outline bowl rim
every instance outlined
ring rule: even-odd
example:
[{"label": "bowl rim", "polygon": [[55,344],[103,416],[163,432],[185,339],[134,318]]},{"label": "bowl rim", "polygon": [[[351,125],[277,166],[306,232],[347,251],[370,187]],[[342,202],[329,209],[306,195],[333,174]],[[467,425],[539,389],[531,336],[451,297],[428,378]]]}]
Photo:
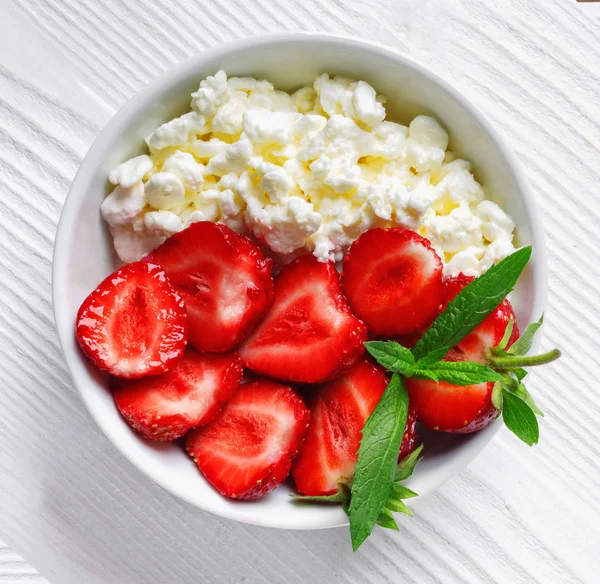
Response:
[{"label": "bowl rim", "polygon": [[[134,453],[114,436],[108,423],[93,408],[74,369],[75,360],[81,360],[82,356],[71,350],[67,337],[60,324],[70,319],[70,308],[60,284],[66,280],[68,249],[75,223],[77,204],[84,195],[84,187],[92,170],[97,154],[105,149],[114,137],[113,129],[145,108],[160,94],[183,78],[191,75],[207,60],[261,46],[316,42],[338,48],[348,46],[394,60],[437,85],[464,108],[480,125],[496,146],[510,169],[522,201],[531,235],[536,261],[532,277],[535,293],[532,301],[531,314],[541,314],[546,306],[547,290],[547,263],[543,229],[534,197],[519,161],[503,137],[471,101],[431,69],[395,50],[377,43],[338,34],[302,32],[264,34],[228,41],[191,56],[164,73],[160,74],[143,87],[119,109],[98,134],[82,161],[73,180],[62,209],[56,232],[52,262],[52,299],[54,318],[60,345],[70,376],[90,415],[106,437],[131,464],[168,492],[196,507],[228,519],[250,524],[289,529],[321,529],[345,526],[348,519],[335,521],[325,525],[291,524],[285,521],[261,522],[252,517],[229,508],[216,510],[208,506],[202,506],[164,480],[160,472],[139,464]],[[438,487],[469,464],[491,441],[502,425],[499,419],[489,429],[487,439],[469,449],[447,469],[446,475]]]}]

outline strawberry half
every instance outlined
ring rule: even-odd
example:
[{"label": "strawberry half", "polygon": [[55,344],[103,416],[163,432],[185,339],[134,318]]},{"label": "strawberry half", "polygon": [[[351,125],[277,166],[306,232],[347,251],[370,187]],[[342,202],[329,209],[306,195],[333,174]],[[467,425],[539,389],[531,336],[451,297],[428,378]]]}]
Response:
[{"label": "strawberry half", "polygon": [[260,379],[243,385],[217,418],[210,424],[192,431],[186,437],[186,448],[208,481],[224,496],[241,499],[256,499],[264,496],[285,480],[289,474],[291,462],[304,438],[309,419],[309,413],[301,398],[289,387],[268,380]]},{"label": "strawberry half", "polygon": [[266,259],[260,248],[246,237],[238,234],[226,226],[209,222],[197,222],[166,240],[161,246],[150,253],[145,259],[161,265],[186,303],[189,325],[189,343],[202,352],[223,352],[233,349],[244,339],[271,304],[273,295],[273,281],[271,275],[271,259]]},{"label": "strawberry half", "polygon": [[[456,433],[469,433],[477,431],[488,425],[499,414],[491,400],[493,386],[492,382],[468,386],[460,386],[442,382],[436,382],[409,378],[406,382],[411,402],[416,411],[419,422],[430,429]],[[486,364],[488,349],[496,346],[501,341],[510,318],[515,322],[507,348],[517,340],[519,334],[514,313],[509,301],[505,299],[486,319],[455,347],[449,351],[444,360],[451,361],[472,361]],[[451,278],[446,281],[447,293],[447,302],[453,299],[460,290],[475,278],[460,275],[455,278]]]},{"label": "strawberry half", "polygon": [[437,315],[444,296],[444,289],[442,277],[442,262],[427,240],[414,232],[400,228],[376,228],[365,232],[351,246],[343,265],[342,288],[354,313],[363,320],[370,332],[379,335],[408,335],[430,325]]},{"label": "strawberry half", "polygon": [[353,316],[340,290],[338,274],[333,264],[320,263],[310,253],[294,260],[279,273],[275,285],[275,299],[272,307],[263,321],[240,349],[240,354],[245,366],[259,374],[290,382],[316,383],[330,379],[354,364],[364,352],[363,344],[366,339],[366,330],[362,322]]},{"label": "strawberry half", "polygon": [[181,358],[186,348],[187,324],[186,309],[181,297],[172,287],[163,269],[154,263],[135,262],[118,269],[106,278],[84,301],[79,309],[76,320],[76,337],[84,353],[97,367],[119,377],[134,378],[163,373]]},{"label": "strawberry half", "polygon": [[[298,491],[304,495],[327,495],[337,493],[341,479],[352,477],[357,460],[363,426],[382,396],[389,380],[379,368],[364,360],[337,379],[316,389],[310,403],[310,423],[306,439],[293,465],[293,475]],[[401,450],[407,454],[414,448],[415,438],[415,425],[414,414],[410,414],[407,424]]]},{"label": "strawberry half", "polygon": [[172,370],[162,375],[133,380],[114,379],[112,384],[115,401],[122,415],[132,427],[146,438],[165,441],[177,439],[191,429],[207,423],[213,419],[238,388],[242,378],[242,366],[239,357],[234,354],[202,354],[190,348]]}]

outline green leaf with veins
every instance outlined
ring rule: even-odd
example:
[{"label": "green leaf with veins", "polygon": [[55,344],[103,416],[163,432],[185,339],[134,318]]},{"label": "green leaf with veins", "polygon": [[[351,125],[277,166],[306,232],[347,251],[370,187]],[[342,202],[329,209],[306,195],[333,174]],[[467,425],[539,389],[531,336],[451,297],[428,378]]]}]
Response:
[{"label": "green leaf with veins", "polygon": [[520,439],[527,444],[531,446],[538,443],[539,437],[539,427],[535,413],[525,401],[507,390],[503,390],[503,402],[502,415],[505,425]]},{"label": "green leaf with veins", "polygon": [[389,371],[402,374],[406,376],[410,376],[415,362],[414,358],[410,350],[406,348],[394,341],[372,341],[363,343],[367,350],[378,362]]},{"label": "green leaf with veins", "polygon": [[365,424],[359,450],[352,489],[349,510],[351,539],[354,552],[371,533],[388,499],[397,468],[397,459],[405,428],[408,412],[408,395],[402,377],[394,373],[382,397]]},{"label": "green leaf with veins", "polygon": [[438,383],[440,380],[434,372],[429,369],[414,369],[413,372],[413,377],[430,380]]},{"label": "green leaf with veins", "polygon": [[440,361],[430,365],[428,369],[423,371],[415,369],[413,375],[416,377],[423,376],[427,377],[432,373],[439,381],[462,386],[473,385],[486,382],[502,381],[503,376],[487,366],[474,362],[462,361],[452,362]]},{"label": "green leaf with veins", "polygon": [[419,369],[421,370],[428,369],[429,366],[443,359],[450,349],[447,347],[443,347],[431,352],[425,356],[420,359],[415,365],[415,369]]},{"label": "green leaf with veins", "polygon": [[524,332],[507,351],[509,354],[519,356],[526,355],[532,347],[533,340],[537,332],[543,324],[543,314],[538,322],[529,324]]},{"label": "green leaf with veins", "polygon": [[446,347],[452,347],[456,345],[488,316],[512,290],[516,282],[526,265],[533,249],[529,246],[518,250],[494,266],[463,288],[438,317],[427,331],[414,347],[412,352],[417,361],[432,351]]}]

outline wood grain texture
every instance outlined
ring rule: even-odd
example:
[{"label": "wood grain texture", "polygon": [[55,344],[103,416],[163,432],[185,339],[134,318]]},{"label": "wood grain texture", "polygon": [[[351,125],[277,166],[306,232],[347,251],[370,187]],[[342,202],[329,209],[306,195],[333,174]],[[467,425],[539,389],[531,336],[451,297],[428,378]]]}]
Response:
[{"label": "wood grain texture", "polygon": [[[600,377],[598,291],[600,281],[599,186],[600,182],[600,25],[569,0],[346,0],[307,0],[300,2],[213,0],[15,0],[2,2],[0,27],[0,345],[5,355],[0,366],[0,533],[53,584],[223,583],[302,582],[509,583],[513,584],[597,582],[600,571],[600,511],[597,494],[600,483],[600,403],[595,397]],[[415,501],[415,519],[400,517],[401,533],[380,531],[352,556],[346,529],[311,532],[281,532],[224,521],[174,499],[126,462],[95,426],[72,385],[61,356],[53,326],[50,292],[52,244],[61,206],[80,161],[105,121],[148,81],[187,56],[228,39],[283,30],[327,31],[373,39],[402,51],[434,69],[475,102],[503,132],[522,161],[541,207],[549,251],[550,289],[544,347],[559,346],[566,354],[559,363],[533,375],[529,386],[547,417],[541,422],[542,443],[531,451],[504,430],[468,468],[429,498]],[[0,582],[44,582],[0,543]]]}]

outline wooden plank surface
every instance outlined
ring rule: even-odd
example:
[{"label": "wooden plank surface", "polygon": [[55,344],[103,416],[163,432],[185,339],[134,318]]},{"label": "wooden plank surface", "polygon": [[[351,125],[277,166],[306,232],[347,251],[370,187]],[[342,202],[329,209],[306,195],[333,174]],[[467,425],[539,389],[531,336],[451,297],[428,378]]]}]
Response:
[{"label": "wooden plank surface", "polygon": [[[270,582],[539,583],[597,582],[600,569],[600,476],[599,333],[600,237],[600,22],[587,18],[573,0],[346,0],[307,0],[300,2],[213,0],[3,0],[0,21],[0,342],[4,355],[0,369],[0,535],[53,584],[105,584]],[[430,497],[416,502],[414,519],[400,518],[401,532],[379,532],[352,556],[346,529],[311,532],[281,532],[223,521],[174,499],[126,462],[94,425],[73,388],[61,356],[53,326],[50,293],[52,243],[61,206],[82,157],[108,118],[148,81],[187,56],[228,39],[283,30],[326,31],[373,39],[402,51],[436,70],[474,101],[506,136],[522,161],[539,201],[549,249],[550,291],[544,347],[559,346],[566,355],[558,364],[532,376],[530,387],[545,412],[541,444],[531,451],[504,430],[468,468]],[[14,553],[0,543],[0,583],[46,582]]]}]

